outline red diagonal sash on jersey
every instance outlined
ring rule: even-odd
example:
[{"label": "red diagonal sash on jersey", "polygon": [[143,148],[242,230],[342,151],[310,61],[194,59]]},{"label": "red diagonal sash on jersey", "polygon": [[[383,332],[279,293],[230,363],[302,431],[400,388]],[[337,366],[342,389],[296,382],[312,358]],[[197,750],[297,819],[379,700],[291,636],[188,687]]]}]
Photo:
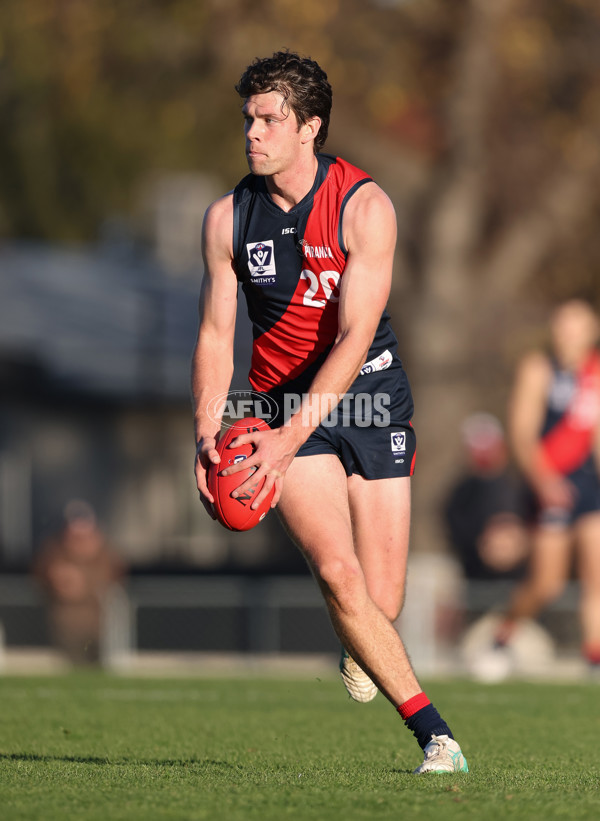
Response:
[{"label": "red diagonal sash on jersey", "polygon": [[312,210],[308,218],[302,242],[303,256],[303,269],[286,310],[276,324],[254,341],[251,371],[249,381],[255,390],[264,391],[293,379],[315,361],[335,340],[338,328],[339,281],[345,268],[345,257],[337,242],[337,226],[339,207],[336,199],[339,191],[325,182],[316,194]]},{"label": "red diagonal sash on jersey", "polygon": [[542,439],[542,453],[548,466],[564,475],[571,473],[583,465],[592,452],[594,439],[600,414],[600,355],[595,352],[588,359],[577,375],[575,392],[568,409],[560,420]]}]

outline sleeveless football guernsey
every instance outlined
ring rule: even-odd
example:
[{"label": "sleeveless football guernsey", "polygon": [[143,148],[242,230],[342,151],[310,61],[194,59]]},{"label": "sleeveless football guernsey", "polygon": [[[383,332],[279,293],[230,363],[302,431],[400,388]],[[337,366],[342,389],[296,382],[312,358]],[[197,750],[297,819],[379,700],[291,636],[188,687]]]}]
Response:
[{"label": "sleeveless football guernsey", "polygon": [[[253,349],[249,381],[255,390],[264,392],[283,387],[301,393],[307,390],[315,374],[333,345],[338,331],[338,306],[340,281],[344,274],[347,252],[343,240],[342,220],[346,204],[359,187],[372,181],[367,174],[343,160],[324,154],[318,154],[318,170],[312,189],[289,213],[278,207],[268,194],[264,178],[249,174],[236,187],[234,193],[234,261],[237,276],[244,292],[253,329]],[[388,313],[383,312],[363,372],[402,366],[397,357],[397,341],[390,327]]]},{"label": "sleeveless football guernsey", "polygon": [[592,459],[595,432],[600,418],[600,355],[594,351],[577,372],[561,370],[553,362],[553,377],[548,396],[546,417],[541,440],[542,453],[549,466],[564,475],[572,474]]}]

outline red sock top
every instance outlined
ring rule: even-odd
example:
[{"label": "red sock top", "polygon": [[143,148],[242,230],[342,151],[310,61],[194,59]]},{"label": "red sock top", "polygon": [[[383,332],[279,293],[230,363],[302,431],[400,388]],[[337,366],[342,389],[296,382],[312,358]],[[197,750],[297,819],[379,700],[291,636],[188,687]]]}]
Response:
[{"label": "red sock top", "polygon": [[600,643],[586,643],[583,648],[583,654],[585,659],[589,664],[596,665],[600,664]]},{"label": "red sock top", "polygon": [[424,707],[430,704],[430,701],[424,692],[420,692],[396,708],[404,721],[409,718]]}]

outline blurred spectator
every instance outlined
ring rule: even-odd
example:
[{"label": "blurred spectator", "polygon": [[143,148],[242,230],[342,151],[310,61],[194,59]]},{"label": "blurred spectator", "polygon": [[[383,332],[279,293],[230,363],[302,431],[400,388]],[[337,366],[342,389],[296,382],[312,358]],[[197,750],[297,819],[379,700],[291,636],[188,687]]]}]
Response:
[{"label": "blurred spectator", "polygon": [[67,503],[64,512],[64,528],[43,546],[34,564],[33,573],[42,585],[46,594],[50,632],[54,645],[63,651],[73,664],[93,664],[99,662],[102,609],[104,596],[110,586],[124,577],[125,566],[109,545],[98,526],[93,508],[86,501],[74,499]]},{"label": "blurred spectator", "polygon": [[468,417],[464,422],[461,430],[466,458],[466,471],[451,491],[445,505],[444,513],[451,547],[462,567],[465,577],[470,580],[515,579],[523,576],[528,552],[528,536],[526,528],[526,488],[510,468],[503,429],[498,419],[491,414],[479,413]]},{"label": "blurred spectator", "polygon": [[510,410],[510,428],[515,457],[536,498],[537,514],[530,568],[527,580],[517,588],[497,634],[497,648],[509,648],[516,628],[522,620],[536,617],[543,608],[560,595],[570,575],[575,548],[581,585],[581,616],[584,655],[594,668],[600,669],[600,356],[596,346],[600,329],[599,317],[588,303],[574,299],[558,306],[551,317],[551,350],[529,353],[522,361],[517,373]]}]

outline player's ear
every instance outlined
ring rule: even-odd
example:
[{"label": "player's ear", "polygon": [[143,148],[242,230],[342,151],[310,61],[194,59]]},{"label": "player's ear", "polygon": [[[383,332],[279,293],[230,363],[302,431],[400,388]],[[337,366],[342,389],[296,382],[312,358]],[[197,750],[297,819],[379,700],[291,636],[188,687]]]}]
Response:
[{"label": "player's ear", "polygon": [[321,119],[318,117],[312,117],[303,124],[301,128],[302,140],[303,144],[314,141],[318,133],[321,126]]}]

